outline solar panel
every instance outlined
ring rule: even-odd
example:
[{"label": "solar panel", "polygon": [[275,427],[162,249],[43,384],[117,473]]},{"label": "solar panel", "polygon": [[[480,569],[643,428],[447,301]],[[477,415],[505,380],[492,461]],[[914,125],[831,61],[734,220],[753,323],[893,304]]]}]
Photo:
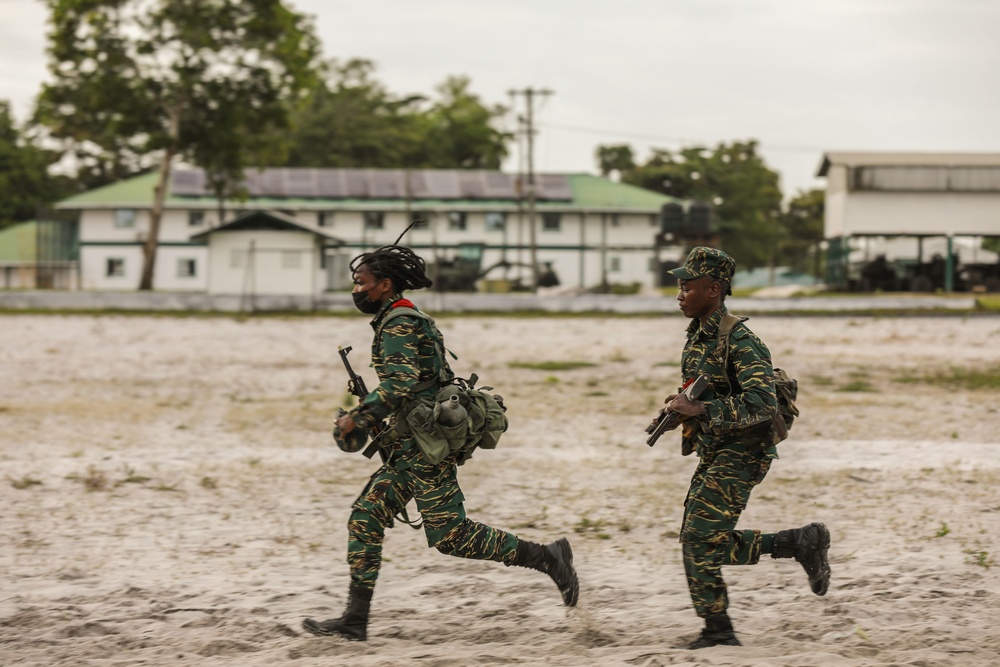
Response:
[{"label": "solar panel", "polygon": [[[247,169],[243,184],[249,196],[273,198],[371,199],[425,199],[516,200],[518,195],[516,175],[484,170],[319,169],[301,168],[270,168],[262,170]],[[171,191],[174,196],[213,196],[203,170],[198,169],[177,169],[172,174]],[[536,197],[541,200],[571,201],[573,197],[568,178],[565,174],[542,174],[536,176]]]}]

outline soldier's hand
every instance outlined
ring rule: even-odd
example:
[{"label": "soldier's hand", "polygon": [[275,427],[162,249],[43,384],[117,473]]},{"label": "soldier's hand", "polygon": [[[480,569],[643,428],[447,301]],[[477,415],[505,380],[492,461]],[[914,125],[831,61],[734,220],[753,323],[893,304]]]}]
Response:
[{"label": "soldier's hand", "polygon": [[337,427],[342,435],[347,435],[356,428],[356,424],[353,418],[350,414],[345,414],[337,419],[336,422]]},{"label": "soldier's hand", "polygon": [[705,413],[705,408],[703,402],[699,401],[691,401],[685,394],[680,394],[673,397],[666,407],[667,410],[676,412],[689,417],[699,415]]}]

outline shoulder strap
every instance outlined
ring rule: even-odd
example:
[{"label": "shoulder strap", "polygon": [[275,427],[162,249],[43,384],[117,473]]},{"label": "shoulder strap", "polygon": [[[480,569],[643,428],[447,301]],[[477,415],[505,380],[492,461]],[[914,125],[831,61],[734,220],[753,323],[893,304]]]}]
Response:
[{"label": "shoulder strap", "polygon": [[732,395],[732,385],[728,371],[730,344],[731,336],[736,326],[749,319],[749,317],[743,316],[738,316],[732,313],[726,313],[720,323],[717,338],[716,354],[721,357],[723,370],[729,385],[729,395]]},{"label": "shoulder strap", "polygon": [[403,306],[397,306],[390,309],[380,324],[375,337],[380,337],[384,328],[392,319],[404,315],[411,315],[423,320],[429,324],[434,333],[432,337],[438,354],[442,361],[442,367],[438,378],[431,379],[413,386],[413,391],[418,392],[437,385],[448,379],[444,369],[445,353],[451,354],[452,358],[457,359],[456,355],[443,346],[443,342],[436,328],[434,318],[414,308]]}]

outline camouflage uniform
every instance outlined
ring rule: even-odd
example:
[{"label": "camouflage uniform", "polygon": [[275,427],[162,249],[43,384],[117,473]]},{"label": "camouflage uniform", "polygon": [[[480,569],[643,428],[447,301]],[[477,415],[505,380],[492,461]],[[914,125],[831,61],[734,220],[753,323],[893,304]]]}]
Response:
[{"label": "camouflage uniform", "polygon": [[713,378],[710,387],[702,397],[706,410],[699,418],[686,421],[683,428],[683,448],[693,448],[701,460],[693,476],[685,503],[684,519],[680,536],[689,590],[698,615],[704,617],[724,612],[728,605],[725,584],[721,575],[721,566],[757,564],[761,556],[762,533],[755,530],[734,530],[754,486],[762,481],[777,453],[773,446],[761,447],[777,408],[770,354],[763,342],[744,325],[737,325],[730,338],[729,369],[725,369],[716,353],[718,326],[727,309],[723,306],[712,314],[703,326],[695,319],[690,325],[682,360],[682,373],[685,380],[703,372]]},{"label": "camouflage uniform", "polygon": [[[764,542],[770,547],[775,535],[753,530],[736,530],[736,525],[754,487],[762,481],[777,453],[774,447],[764,442],[778,408],[770,354],[764,343],[741,322],[730,335],[727,369],[724,355],[717,349],[720,323],[727,312],[724,302],[703,324],[695,317],[690,324],[682,357],[682,378],[685,382],[704,372],[712,378],[710,386],[702,396],[706,413],[683,422],[682,447],[684,452],[697,452],[700,462],[692,478],[686,500],[680,539],[689,590],[697,614],[704,618],[725,613],[728,606],[726,586],[721,574],[722,565],[750,565],[759,562]],[[714,249],[695,248],[684,266],[671,272],[683,280],[708,275],[729,281],[736,265],[729,256]]]},{"label": "camouflage uniform", "polygon": [[[464,507],[464,498],[457,480],[457,468],[454,455],[433,466],[424,459],[412,435],[395,435],[392,426],[400,411],[411,398],[434,395],[438,389],[437,379],[445,380],[454,376],[441,353],[444,349],[442,335],[432,323],[411,315],[400,315],[391,320],[373,340],[371,357],[380,383],[351,413],[358,428],[368,429],[386,417],[391,417],[385,445],[392,448],[390,460],[377,471],[353,506],[349,522],[348,560],[352,584],[372,591],[378,575],[385,529],[393,526],[393,518],[413,498],[421,515],[428,546],[454,556],[510,563],[514,562],[518,541],[514,535],[467,519]],[[382,307],[371,322],[376,333],[390,309],[401,306],[416,308],[408,301],[395,297]],[[422,384],[430,384],[424,389],[413,390]]]}]

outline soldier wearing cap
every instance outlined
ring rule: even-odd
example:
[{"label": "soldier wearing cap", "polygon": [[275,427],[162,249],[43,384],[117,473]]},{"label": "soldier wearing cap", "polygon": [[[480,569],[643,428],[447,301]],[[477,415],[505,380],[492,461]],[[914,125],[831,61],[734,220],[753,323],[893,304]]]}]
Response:
[{"label": "soldier wearing cap", "polygon": [[[689,648],[702,648],[717,645],[740,645],[727,612],[729,596],[721,572],[722,565],[753,565],[768,552],[775,558],[793,558],[805,567],[814,594],[825,595],[831,574],[827,557],[830,539],[826,526],[818,523],[776,533],[735,529],[753,488],[763,480],[777,452],[769,435],[777,407],[772,364],[767,346],[737,317],[729,315],[725,304],[735,270],[735,260],[720,249],[699,246],[691,250],[684,265],[669,272],[679,279],[678,303],[683,314],[691,319],[682,356],[682,380],[686,382],[705,372],[711,379],[709,388],[695,401],[680,393],[668,396],[666,410],[685,414],[682,430],[682,454],[697,453],[700,461],[690,483],[680,535],[686,577],[696,614],[705,620],[705,628]],[[720,328],[725,320],[732,328],[728,338],[728,351]]]}]

